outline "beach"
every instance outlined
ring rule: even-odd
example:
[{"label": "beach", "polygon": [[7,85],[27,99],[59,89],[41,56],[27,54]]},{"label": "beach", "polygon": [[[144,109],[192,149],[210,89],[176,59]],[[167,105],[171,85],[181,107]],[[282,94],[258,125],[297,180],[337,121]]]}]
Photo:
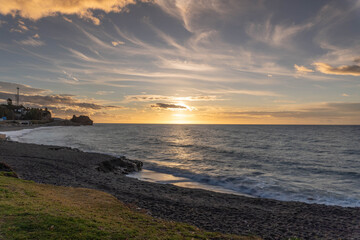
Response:
[{"label": "beach", "polygon": [[301,239],[360,239],[360,208],[348,208],[298,202],[289,202],[227,194],[198,189],[184,188],[168,184],[161,184],[142,181],[114,172],[104,172],[97,170],[98,164],[102,162],[112,160],[112,156],[96,153],[86,153],[73,148],[28,144],[3,140],[0,144],[0,161],[9,165],[13,168],[20,178],[37,182],[63,186],[82,187],[100,190],[112,194],[123,202],[137,206],[153,216],[169,220],[190,223],[206,230],[245,235],[256,235],[266,239],[286,239],[290,237],[297,237]]}]

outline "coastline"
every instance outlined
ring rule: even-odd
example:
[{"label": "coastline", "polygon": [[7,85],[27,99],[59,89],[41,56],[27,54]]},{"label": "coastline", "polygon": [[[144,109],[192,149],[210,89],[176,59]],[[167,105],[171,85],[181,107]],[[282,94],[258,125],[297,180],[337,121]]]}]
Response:
[{"label": "coastline", "polygon": [[89,188],[104,191],[113,195],[125,203],[134,204],[147,211],[150,215],[164,219],[190,223],[206,230],[245,235],[250,234],[258,235],[266,239],[283,239],[291,237],[298,237],[302,239],[355,239],[360,238],[360,208],[348,208],[296,202],[285,202],[267,199],[253,198],[230,194],[219,193],[200,189],[184,188],[168,184],[161,184],[142,181],[120,174],[99,172],[96,168],[96,164],[114,157],[96,153],[88,153],[68,148],[5,141],[0,143],[0,161],[9,164],[22,179],[31,180],[36,182],[57,185]]}]

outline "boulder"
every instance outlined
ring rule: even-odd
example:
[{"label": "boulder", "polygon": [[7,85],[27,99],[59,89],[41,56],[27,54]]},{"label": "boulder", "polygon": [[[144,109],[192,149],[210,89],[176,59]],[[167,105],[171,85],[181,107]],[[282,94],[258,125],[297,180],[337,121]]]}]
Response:
[{"label": "boulder", "polygon": [[116,173],[127,174],[133,172],[137,172],[141,170],[143,165],[144,164],[140,161],[127,159],[127,158],[123,156],[118,158],[106,161],[104,161],[98,164],[97,169],[99,171],[106,173],[112,172]]}]

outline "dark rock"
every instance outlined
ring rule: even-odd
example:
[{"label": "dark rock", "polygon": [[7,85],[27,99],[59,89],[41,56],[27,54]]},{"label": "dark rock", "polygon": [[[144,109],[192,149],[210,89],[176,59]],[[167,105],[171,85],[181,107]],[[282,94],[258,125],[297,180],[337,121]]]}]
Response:
[{"label": "dark rock", "polygon": [[143,165],[144,164],[140,161],[127,159],[127,158],[123,156],[118,158],[106,161],[101,162],[97,167],[97,170],[105,173],[112,172],[124,174],[127,174],[133,172],[137,172],[141,170]]},{"label": "dark rock", "polygon": [[82,116],[76,117],[74,114],[73,117],[70,121],[74,123],[77,123],[81,125],[93,125],[93,121],[87,116],[80,115]]},{"label": "dark rock", "polygon": [[73,117],[71,120],[56,120],[50,123],[47,123],[46,126],[74,126],[89,125],[93,125],[93,121],[87,116],[80,115],[82,116],[76,117],[74,114]]},{"label": "dark rock", "polygon": [[5,163],[1,162],[0,163],[0,172],[4,173],[0,175],[6,176],[18,178],[17,174],[16,174],[10,166]]},{"label": "dark rock", "polygon": [[0,163],[0,171],[12,172],[13,170],[10,166],[5,163],[1,162]]},{"label": "dark rock", "polygon": [[50,150],[57,151],[61,150],[74,151],[79,152],[80,150],[76,148],[66,147],[49,147],[48,149]]}]

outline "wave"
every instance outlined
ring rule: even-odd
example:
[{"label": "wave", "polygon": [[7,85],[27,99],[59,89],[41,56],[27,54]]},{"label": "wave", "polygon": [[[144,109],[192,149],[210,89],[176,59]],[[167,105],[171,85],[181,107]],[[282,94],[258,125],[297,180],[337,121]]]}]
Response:
[{"label": "wave", "polygon": [[[39,127],[35,128],[18,130],[12,131],[0,132],[2,134],[4,134],[12,141],[24,143],[29,143],[45,145],[52,146],[54,145],[62,147],[68,147],[74,149],[78,149],[85,152],[92,153],[97,153],[111,156],[116,157],[121,157],[125,155],[120,154],[103,151],[99,151],[93,150],[88,148],[86,144],[80,144],[74,145],[74,143],[65,141],[58,141],[55,143],[51,141],[49,142],[41,140],[41,136],[49,134],[46,131],[50,130],[73,127],[71,126],[52,126],[50,127]],[[31,133],[35,132],[39,133],[43,130],[44,130],[43,135],[39,134],[37,139],[35,138],[24,138]]]},{"label": "wave", "polygon": [[11,141],[21,142],[21,138],[26,135],[34,131],[39,131],[39,130],[47,128],[48,127],[41,127],[37,128],[23,129],[19,130],[11,131],[0,132],[1,134],[5,134]]},{"label": "wave", "polygon": [[[339,193],[315,189],[312,191],[308,190],[303,192],[295,186],[290,184],[284,189],[284,184],[267,178],[254,178],[257,176],[264,174],[259,172],[253,172],[256,174],[248,174],[251,176],[211,176],[207,174],[195,174],[187,170],[164,167],[152,162],[151,164],[147,164],[146,169],[159,173],[171,175],[180,178],[185,178],[205,185],[202,186],[208,186],[207,190],[213,190],[211,186],[219,187],[229,193],[237,193],[248,196],[286,201],[297,201],[311,203],[330,205],[336,205],[346,207],[360,207],[360,200],[355,198],[345,196]],[[168,183],[172,184],[174,182],[161,180],[160,181],[155,178],[150,181],[161,183]]]}]

